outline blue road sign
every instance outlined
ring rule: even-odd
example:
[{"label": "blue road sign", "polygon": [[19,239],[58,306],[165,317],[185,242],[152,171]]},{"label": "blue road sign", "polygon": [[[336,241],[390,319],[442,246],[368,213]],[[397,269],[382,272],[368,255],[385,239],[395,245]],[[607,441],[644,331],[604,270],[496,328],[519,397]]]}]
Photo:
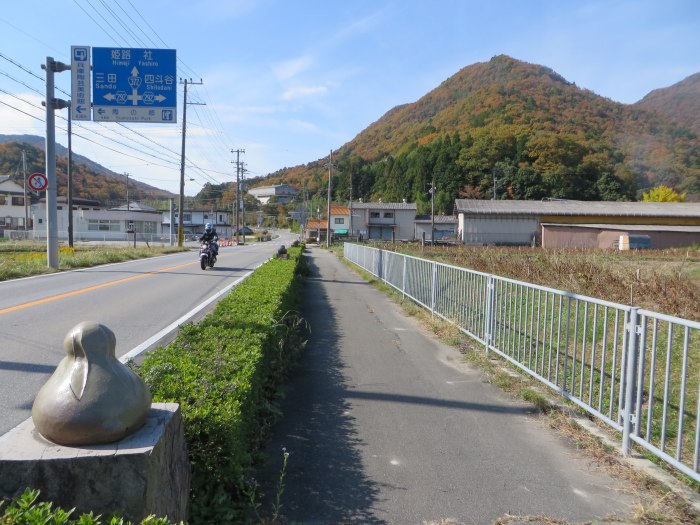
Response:
[{"label": "blue road sign", "polygon": [[177,96],[176,51],[163,49],[93,48],[93,120],[102,121],[177,123]]}]

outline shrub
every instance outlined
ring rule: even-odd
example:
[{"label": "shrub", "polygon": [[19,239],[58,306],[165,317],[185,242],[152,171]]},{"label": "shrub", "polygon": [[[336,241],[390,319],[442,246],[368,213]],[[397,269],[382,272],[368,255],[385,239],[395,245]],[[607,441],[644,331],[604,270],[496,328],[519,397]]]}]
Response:
[{"label": "shrub", "polygon": [[259,268],[219,303],[213,312],[198,324],[185,326],[173,343],[148,355],[139,370],[151,390],[154,401],[180,403],[182,411],[192,473],[191,500],[191,523],[223,523],[240,522],[243,509],[241,493],[243,475],[251,465],[275,411],[270,401],[301,345],[299,318],[296,314],[303,264],[300,248],[289,250],[290,259],[272,259]]}]

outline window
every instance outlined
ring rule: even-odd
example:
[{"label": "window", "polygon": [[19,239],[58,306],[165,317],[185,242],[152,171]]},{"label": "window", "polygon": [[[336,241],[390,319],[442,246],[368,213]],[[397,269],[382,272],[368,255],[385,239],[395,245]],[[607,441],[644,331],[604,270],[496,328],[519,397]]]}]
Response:
[{"label": "window", "polygon": [[340,217],[342,218],[335,218],[334,220],[334,224],[343,225],[344,225],[344,218]]},{"label": "window", "polygon": [[15,206],[23,206],[24,204],[24,199],[23,197],[19,197],[13,196],[12,199],[12,205]]},{"label": "window", "polygon": [[205,213],[203,215],[203,219],[206,220],[209,218],[209,215]]},{"label": "window", "polygon": [[88,222],[88,231],[121,231],[120,225],[120,221],[116,220],[103,220],[89,219]]},{"label": "window", "polygon": [[393,219],[394,217],[394,212],[384,212],[384,218],[389,219]]},{"label": "window", "polygon": [[183,215],[183,222],[192,222],[192,213],[190,212],[184,212]]},{"label": "window", "polygon": [[370,212],[370,218],[375,219],[379,219],[380,217],[380,213],[378,212]]}]

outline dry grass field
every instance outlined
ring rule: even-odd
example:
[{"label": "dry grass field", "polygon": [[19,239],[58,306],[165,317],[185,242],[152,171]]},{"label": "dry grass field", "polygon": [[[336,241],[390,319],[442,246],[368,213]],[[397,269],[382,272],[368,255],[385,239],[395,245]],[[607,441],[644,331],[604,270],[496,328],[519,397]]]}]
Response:
[{"label": "dry grass field", "polygon": [[619,303],[644,308],[666,314],[700,322],[700,249],[651,250],[618,252],[607,250],[572,249],[546,250],[540,248],[518,247],[427,246],[422,250],[420,246],[400,245],[386,245],[382,248],[442,262],[448,264]]}]

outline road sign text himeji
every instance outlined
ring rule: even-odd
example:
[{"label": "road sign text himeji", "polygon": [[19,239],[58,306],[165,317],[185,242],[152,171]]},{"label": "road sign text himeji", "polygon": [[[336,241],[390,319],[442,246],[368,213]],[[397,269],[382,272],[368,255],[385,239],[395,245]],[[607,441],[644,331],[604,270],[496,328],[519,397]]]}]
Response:
[{"label": "road sign text himeji", "polygon": [[160,49],[93,48],[93,121],[149,122],[156,123],[177,123],[177,113],[176,51]]}]

